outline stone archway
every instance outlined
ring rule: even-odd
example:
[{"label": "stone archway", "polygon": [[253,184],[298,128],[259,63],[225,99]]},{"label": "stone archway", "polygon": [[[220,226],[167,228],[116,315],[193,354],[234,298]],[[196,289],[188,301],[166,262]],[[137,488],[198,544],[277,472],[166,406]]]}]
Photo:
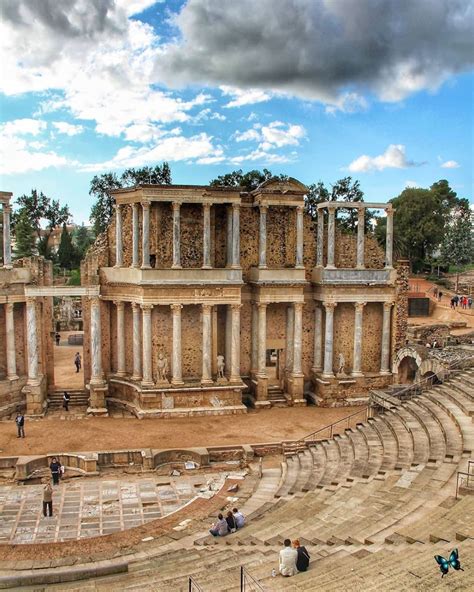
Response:
[{"label": "stone archway", "polygon": [[409,384],[414,382],[418,375],[418,371],[427,355],[426,348],[419,346],[407,346],[400,349],[394,357],[392,371],[396,378],[396,382],[400,384]]},{"label": "stone archway", "polygon": [[398,382],[402,384],[410,384],[414,382],[416,378],[419,367],[415,358],[411,356],[405,356],[401,361],[398,366]]},{"label": "stone archway", "polygon": [[423,361],[418,370],[416,380],[421,380],[425,378],[432,377],[432,384],[438,384],[443,382],[445,373],[445,367],[439,360],[432,358],[428,358]]}]

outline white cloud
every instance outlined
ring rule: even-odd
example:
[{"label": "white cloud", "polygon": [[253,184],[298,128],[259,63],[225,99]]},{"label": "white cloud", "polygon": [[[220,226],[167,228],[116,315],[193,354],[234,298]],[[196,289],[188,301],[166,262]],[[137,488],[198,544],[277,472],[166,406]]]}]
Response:
[{"label": "white cloud", "polygon": [[163,2],[163,0],[116,0],[116,4],[120,7],[124,9],[129,16],[136,15],[141,13],[148,8],[154,5],[154,4]]},{"label": "white cloud", "polygon": [[243,106],[267,101],[273,98],[271,94],[258,89],[241,89],[225,85],[220,86],[223,96],[229,96],[233,99],[223,107],[227,108],[239,107]]},{"label": "white cloud", "polygon": [[246,161],[258,161],[263,164],[274,164],[285,163],[290,162],[295,160],[297,154],[293,153],[290,156],[272,153],[269,153],[264,150],[258,149],[246,154],[230,158],[229,161],[234,164],[240,164]]},{"label": "white cloud", "polygon": [[453,160],[449,160],[441,164],[441,167],[444,168],[452,169],[456,168],[460,168],[460,164],[457,161]]},{"label": "white cloud", "polygon": [[305,128],[300,125],[286,124],[280,121],[275,121],[266,126],[262,126],[261,129],[262,142],[259,147],[263,150],[267,150],[277,147],[279,148],[284,146],[291,145],[297,146],[306,134]]},{"label": "white cloud", "polygon": [[61,121],[52,122],[53,127],[60,133],[70,136],[74,136],[79,134],[84,131],[84,127],[81,125],[76,125]]},{"label": "white cloud", "polygon": [[367,155],[363,155],[351,162],[348,168],[350,172],[359,172],[380,171],[389,168],[404,168],[418,166],[423,163],[416,163],[413,161],[407,160],[405,152],[406,150],[405,146],[400,144],[398,145],[390,144],[383,154],[373,157]]},{"label": "white cloud", "polygon": [[2,133],[6,136],[27,135],[32,135],[36,136],[46,130],[48,124],[44,121],[35,119],[25,118],[23,119],[19,119],[8,121],[1,126]]},{"label": "white cloud", "polygon": [[210,120],[226,121],[226,116],[221,114],[217,112],[213,112],[210,108],[202,109],[196,116],[192,117],[192,123],[199,123]]},{"label": "white cloud", "polygon": [[237,130],[234,134],[233,138],[236,142],[253,141],[261,141],[261,133],[259,129],[250,129],[245,131],[241,132]]},{"label": "white cloud", "polygon": [[335,114],[339,111],[346,113],[353,113],[364,110],[368,108],[368,102],[363,96],[355,92],[347,92],[342,94],[333,102],[328,104],[325,108],[326,113],[331,114]]}]

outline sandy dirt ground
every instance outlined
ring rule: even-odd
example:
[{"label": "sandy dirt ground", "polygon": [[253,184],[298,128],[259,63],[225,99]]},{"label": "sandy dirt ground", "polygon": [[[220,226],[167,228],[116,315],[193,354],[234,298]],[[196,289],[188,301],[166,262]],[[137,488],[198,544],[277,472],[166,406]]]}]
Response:
[{"label": "sandy dirt ground", "polygon": [[273,408],[269,410],[250,411],[246,414],[236,416],[226,415],[172,419],[92,418],[72,420],[25,420],[25,439],[17,439],[14,420],[0,422],[0,455],[29,455],[71,451],[89,451],[140,448],[169,448],[271,442],[297,439],[357,411],[362,411],[353,421],[363,421],[362,407],[329,408],[305,407],[299,408]]},{"label": "sandy dirt ground", "polygon": [[[70,332],[60,332],[61,340],[59,346],[54,345],[54,358],[55,380],[55,387],[58,389],[67,389],[72,390],[84,388],[83,368],[78,374],[74,363],[74,357],[77,351],[83,357],[83,347],[75,345],[71,346],[67,345],[67,338]],[[75,334],[79,332],[72,332]]]}]

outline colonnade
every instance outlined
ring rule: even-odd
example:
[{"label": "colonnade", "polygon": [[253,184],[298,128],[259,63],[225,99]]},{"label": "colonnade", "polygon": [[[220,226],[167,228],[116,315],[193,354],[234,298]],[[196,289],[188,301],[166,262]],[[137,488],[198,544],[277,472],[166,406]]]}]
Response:
[{"label": "colonnade", "polygon": [[[267,253],[267,215],[269,207],[268,205],[259,205],[259,262],[258,267],[261,269],[266,269],[267,267],[266,257]],[[295,265],[296,268],[304,268],[303,259],[304,220],[304,209],[303,205],[296,206],[296,242]]]}]

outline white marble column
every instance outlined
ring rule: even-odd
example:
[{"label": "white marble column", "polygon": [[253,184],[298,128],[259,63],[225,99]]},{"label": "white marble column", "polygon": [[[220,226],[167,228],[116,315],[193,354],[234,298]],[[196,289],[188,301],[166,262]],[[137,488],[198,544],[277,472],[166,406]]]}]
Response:
[{"label": "white marble column", "polygon": [[133,203],[132,206],[132,267],[138,268],[140,266],[139,261],[139,203]]},{"label": "white marble column", "polygon": [[132,303],[133,330],[133,367],[132,380],[140,381],[142,377],[141,368],[141,341],[140,318],[141,312],[139,303]]},{"label": "white marble column", "polygon": [[211,219],[210,215],[211,211],[211,204],[207,203],[203,203],[203,208],[203,269],[211,269]]},{"label": "white marble column", "polygon": [[327,268],[335,268],[335,220],[336,206],[328,206],[328,241]]},{"label": "white marble column", "polygon": [[226,211],[227,217],[226,229],[227,233],[226,250],[226,264],[227,268],[232,266],[232,255],[233,251],[232,236],[233,235],[232,226],[233,211],[231,206],[227,205]]},{"label": "white marble column", "polygon": [[317,259],[316,263],[318,267],[323,267],[324,249],[324,212],[322,209],[318,209],[317,212]]},{"label": "white marble column", "polygon": [[320,305],[316,305],[315,310],[314,333],[314,352],[312,372],[316,373],[320,373],[322,370],[322,309]]},{"label": "white marble column", "polygon": [[355,302],[354,334],[353,355],[353,363],[352,376],[362,376],[362,347],[363,325],[363,311],[366,304],[365,302]]},{"label": "white marble column", "polygon": [[364,255],[365,233],[365,207],[359,207],[358,212],[357,238],[357,269],[364,269],[365,267]]},{"label": "white marble column", "polygon": [[323,302],[323,306],[325,307],[325,338],[324,361],[323,377],[330,378],[334,376],[333,369],[333,338],[334,316],[334,310],[338,303],[328,302]]},{"label": "white marble column", "polygon": [[142,210],[143,214],[142,225],[142,269],[147,269],[151,268],[150,261],[150,202],[142,202]]},{"label": "white marble column", "polygon": [[172,313],[173,339],[172,364],[172,385],[179,386],[184,384],[182,377],[182,356],[181,333],[181,313],[183,305],[181,304],[173,304],[170,305]]},{"label": "white marble column", "polygon": [[300,302],[293,304],[294,312],[294,321],[293,364],[292,374],[298,376],[302,376],[302,317],[304,304]]},{"label": "white marble column", "polygon": [[385,213],[386,211],[386,268],[393,268],[393,215],[394,211],[393,208],[386,208]]},{"label": "white marble column", "polygon": [[172,202],[173,220],[173,260],[172,269],[181,269],[180,239],[180,214],[181,202]]},{"label": "white marble column", "polygon": [[141,304],[142,316],[142,357],[143,361],[142,363],[143,367],[142,386],[153,386],[152,363],[152,328],[151,317],[153,306],[152,304]]},{"label": "white marble column", "polygon": [[125,303],[122,301],[115,301],[114,303],[116,307],[117,315],[117,372],[116,372],[118,376],[123,376],[126,374],[125,359],[125,322],[124,317]]},{"label": "white marble column", "polygon": [[91,346],[90,350],[91,358],[91,383],[100,383],[103,381],[102,360],[101,328],[100,305],[100,298],[98,296],[90,298],[90,334]]},{"label": "white marble column", "polygon": [[388,302],[383,302],[383,307],[382,340],[381,363],[380,373],[386,375],[390,374],[389,364],[390,360],[391,322],[391,310],[394,303]]},{"label": "white marble column", "polygon": [[115,208],[116,218],[116,260],[115,267],[123,267],[123,244],[122,213],[122,207],[120,204],[116,204]]},{"label": "white marble column", "polygon": [[11,206],[4,203],[3,208],[3,263],[4,267],[10,268],[12,266],[11,259],[11,245],[10,224],[10,220]]},{"label": "white marble column", "polygon": [[234,268],[240,268],[240,205],[233,203],[232,206],[232,266]]},{"label": "white marble column", "polygon": [[37,335],[36,308],[36,299],[33,297],[27,297],[26,302],[27,332],[27,343],[28,365],[28,384],[32,386],[36,386],[40,383],[39,376],[38,338]]},{"label": "white marble column", "polygon": [[226,318],[225,319],[225,350],[224,354],[225,366],[225,372],[228,377],[230,376],[230,365],[232,346],[232,315],[230,305],[227,305],[225,309]]},{"label": "white marble column", "polygon": [[256,374],[258,366],[258,307],[256,303],[252,303],[251,324],[251,373]]},{"label": "white marble column", "polygon": [[304,207],[302,206],[297,206],[296,211],[296,247],[295,268],[303,268],[303,252],[304,230],[304,217],[303,219]]},{"label": "white marble column", "polygon": [[258,366],[257,371],[259,376],[263,378],[266,377],[266,315],[267,303],[258,303]]},{"label": "white marble column", "polygon": [[202,373],[201,384],[206,385],[213,384],[212,375],[212,366],[211,362],[212,350],[212,305],[206,304],[202,304]]},{"label": "white marble column", "polygon": [[16,371],[16,358],[15,343],[14,320],[14,303],[9,302],[5,304],[6,324],[6,342],[7,364],[7,380],[15,380],[19,378]]},{"label": "white marble column", "polygon": [[267,216],[268,206],[261,205],[259,209],[260,210],[259,223],[259,268],[263,269],[267,268],[266,260],[267,240]]},{"label": "white marble column", "polygon": [[292,372],[293,368],[294,352],[294,308],[292,304],[289,304],[286,309],[286,362],[285,367],[288,372]]},{"label": "white marble column", "polygon": [[232,331],[231,363],[230,382],[241,382],[240,373],[240,312],[241,304],[231,304]]}]

